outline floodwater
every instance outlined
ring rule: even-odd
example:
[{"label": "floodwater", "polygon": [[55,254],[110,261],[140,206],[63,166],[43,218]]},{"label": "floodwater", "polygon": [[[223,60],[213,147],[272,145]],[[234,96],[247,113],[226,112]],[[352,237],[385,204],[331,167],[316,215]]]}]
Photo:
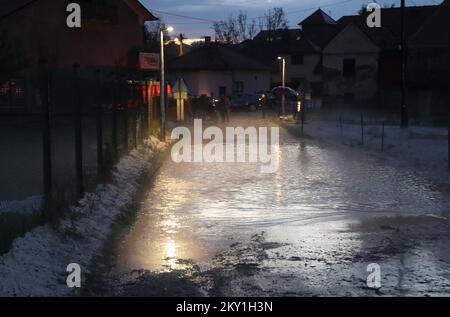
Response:
[{"label": "floodwater", "polygon": [[[323,143],[310,139],[299,140],[281,129],[281,145],[277,149],[280,161],[279,171],[272,174],[261,174],[259,163],[175,163],[169,158],[163,165],[152,187],[148,192],[138,211],[137,218],[118,246],[117,262],[111,275],[115,279],[110,291],[115,295],[139,295],[288,296],[429,295],[450,295],[450,235],[448,217],[449,195],[412,172],[392,167],[379,158],[355,148]],[[367,284],[368,266],[371,262],[380,266],[381,288],[373,289]],[[232,126],[272,125],[260,119],[234,118]]]}]

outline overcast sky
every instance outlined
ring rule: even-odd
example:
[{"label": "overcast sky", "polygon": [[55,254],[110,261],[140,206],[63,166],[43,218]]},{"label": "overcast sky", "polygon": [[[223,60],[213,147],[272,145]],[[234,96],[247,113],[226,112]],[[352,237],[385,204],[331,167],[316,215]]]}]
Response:
[{"label": "overcast sky", "polygon": [[[199,37],[207,35],[213,35],[210,20],[222,20],[227,18],[231,14],[235,15],[241,10],[247,12],[249,18],[256,18],[264,15],[264,12],[273,7],[282,7],[287,14],[290,27],[295,27],[296,24],[320,7],[334,18],[337,19],[343,15],[355,14],[360,9],[363,4],[367,4],[373,1],[369,0],[141,0],[142,3],[156,15],[164,20],[166,24],[174,27],[177,33],[181,32],[190,38]],[[439,4],[443,0],[406,0],[407,6],[422,5],[428,5]],[[394,4],[398,6],[401,0],[378,0],[379,3],[389,5]],[[198,18],[203,20],[196,20],[178,16],[168,15],[160,11],[182,16]]]}]

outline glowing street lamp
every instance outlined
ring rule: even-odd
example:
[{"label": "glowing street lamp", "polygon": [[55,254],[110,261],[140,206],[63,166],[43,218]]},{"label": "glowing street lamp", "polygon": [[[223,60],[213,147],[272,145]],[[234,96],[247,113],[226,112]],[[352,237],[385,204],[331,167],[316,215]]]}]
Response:
[{"label": "glowing street lamp", "polygon": [[166,110],[165,103],[166,105],[165,96],[165,66],[164,43],[164,32],[166,31],[170,33],[170,32],[174,31],[174,28],[169,26],[165,29],[161,27],[160,34],[160,41],[161,46],[160,50],[161,60],[161,67],[160,72],[161,70],[160,87],[160,107],[161,111],[160,134],[161,141],[165,142],[165,132]]},{"label": "glowing street lamp", "polygon": [[286,84],[285,80],[286,70],[286,59],[280,56],[279,55],[278,60],[282,61],[282,85],[283,89],[281,105],[281,115],[284,116],[285,114],[285,92]]}]

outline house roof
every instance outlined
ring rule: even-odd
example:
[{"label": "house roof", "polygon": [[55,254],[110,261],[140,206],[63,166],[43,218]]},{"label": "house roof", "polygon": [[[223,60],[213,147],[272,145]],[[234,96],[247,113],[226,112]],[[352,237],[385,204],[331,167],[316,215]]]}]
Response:
[{"label": "house roof", "polygon": [[0,18],[6,17],[7,16],[21,9],[31,3],[38,0],[12,0],[14,1],[8,0],[0,0]]},{"label": "house roof", "polygon": [[325,24],[332,25],[336,24],[336,21],[320,9],[318,9],[312,14],[297,25],[305,26],[306,25],[321,25]]},{"label": "house roof", "polygon": [[168,69],[174,71],[203,71],[208,70],[212,71],[241,70],[253,70],[255,71],[270,70],[270,68],[262,64],[223,44],[215,43],[211,43],[204,46],[197,48],[190,52],[184,55],[174,59],[168,62]]},{"label": "house roof", "polygon": [[441,5],[424,23],[413,36],[412,35],[409,43],[411,47],[420,47],[424,48],[429,47],[450,47],[450,33],[446,30],[449,30],[450,26],[450,0],[445,0]]},{"label": "house roof", "polygon": [[145,21],[154,21],[159,19],[153,15],[139,0],[124,0],[134,11],[143,17]]},{"label": "house roof", "polygon": [[320,47],[315,44],[310,40],[304,36],[300,36],[300,38],[294,42],[292,44],[290,48],[290,53],[320,53],[321,50]]},{"label": "house roof", "polygon": [[[337,26],[339,30],[343,30],[348,25],[352,23],[359,27],[371,40],[381,48],[386,49],[392,49],[398,46],[401,40],[401,21],[400,17],[401,13],[400,8],[383,8],[381,13],[382,19],[382,26],[379,28],[369,28],[366,23],[367,13],[360,15],[344,16],[338,20]],[[431,15],[440,7],[436,5],[434,6],[426,6],[406,7],[405,14],[405,29],[406,37],[410,38]]]},{"label": "house roof", "polygon": [[[0,0],[0,18],[3,18],[12,14],[20,10],[30,4],[39,0]],[[139,0],[124,0],[124,2],[130,6],[133,10],[141,16],[147,21],[151,21],[158,20],[152,13],[141,4]]]},{"label": "house roof", "polygon": [[274,39],[274,40],[283,38],[284,36],[288,36],[291,38],[295,38],[300,34],[301,30],[299,29],[278,29],[273,31],[267,30],[263,30],[258,33],[254,38],[254,39],[261,40],[267,40],[270,38]]}]

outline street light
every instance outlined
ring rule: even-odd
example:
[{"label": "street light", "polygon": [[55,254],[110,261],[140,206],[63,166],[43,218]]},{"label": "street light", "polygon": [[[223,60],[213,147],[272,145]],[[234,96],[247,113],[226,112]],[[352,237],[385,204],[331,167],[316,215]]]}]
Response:
[{"label": "street light", "polygon": [[165,96],[165,66],[164,43],[164,31],[171,32],[175,29],[172,27],[168,27],[165,29],[161,27],[160,34],[160,41],[161,46],[160,50],[161,60],[161,65],[160,69],[161,73],[160,80],[160,103],[161,114],[160,131],[160,135],[161,141],[165,142],[165,134],[166,108],[165,103],[166,105]]},{"label": "street light", "polygon": [[282,85],[283,89],[281,105],[281,116],[284,116],[285,114],[285,91],[286,85],[285,81],[286,69],[286,59],[280,56],[279,55],[278,60],[282,61]]}]

